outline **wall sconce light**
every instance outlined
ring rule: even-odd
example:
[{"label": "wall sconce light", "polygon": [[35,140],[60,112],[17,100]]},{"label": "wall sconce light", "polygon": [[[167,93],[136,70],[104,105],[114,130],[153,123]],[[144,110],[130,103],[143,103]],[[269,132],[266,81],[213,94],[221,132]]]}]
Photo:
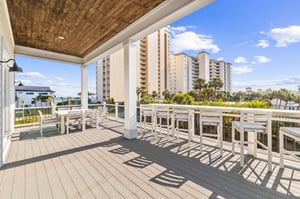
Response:
[{"label": "wall sconce light", "polygon": [[14,62],[12,67],[9,68],[9,72],[23,72],[23,69],[17,65],[15,59],[10,59],[6,61],[1,61],[0,59],[0,63],[7,63],[11,61],[13,61]]}]

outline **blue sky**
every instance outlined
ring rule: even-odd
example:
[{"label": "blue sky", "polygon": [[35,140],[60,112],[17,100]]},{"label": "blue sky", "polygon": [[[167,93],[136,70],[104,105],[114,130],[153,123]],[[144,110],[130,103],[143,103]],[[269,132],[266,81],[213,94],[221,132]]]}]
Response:
[{"label": "blue sky", "polygon": [[[18,56],[17,55],[16,60],[19,66],[23,68],[24,73],[16,73],[16,80],[20,80],[25,86],[49,86],[52,90],[56,91],[56,97],[67,97],[69,96],[74,97],[78,97],[77,93],[78,94],[81,90],[81,69],[79,65],[75,65],[67,64],[59,62],[55,62]],[[90,64],[88,71],[88,86],[89,92],[95,92],[96,89],[95,64]]]},{"label": "blue sky", "polygon": [[287,0],[283,1],[271,0],[217,0],[216,2],[201,10],[172,24],[173,29],[171,43],[171,51],[176,52],[185,52],[191,55],[195,55],[200,51],[205,50],[210,53],[210,58],[223,60],[232,63],[233,67],[232,79],[233,91],[243,90],[248,86],[252,87],[254,90],[271,88],[274,89],[286,88],[290,90],[297,90],[297,85],[300,85],[300,2],[297,0]]},{"label": "blue sky", "polygon": [[[233,68],[232,79],[233,91],[244,91],[247,86],[251,86],[254,90],[271,88],[274,89],[286,88],[290,90],[297,90],[297,86],[300,84],[300,0],[287,0],[283,1],[273,0],[217,0],[215,3],[176,22],[171,25],[171,30],[170,50],[175,53],[184,52],[190,55],[195,55],[199,52],[204,50],[210,53],[210,58],[223,60],[232,63]],[[21,57],[17,57],[18,64],[24,69],[25,73],[16,75],[16,79],[21,81],[26,85],[46,85],[56,91],[57,96],[76,96],[80,89],[80,67],[72,65],[27,58]],[[95,92],[95,65],[89,66],[89,92]]]}]

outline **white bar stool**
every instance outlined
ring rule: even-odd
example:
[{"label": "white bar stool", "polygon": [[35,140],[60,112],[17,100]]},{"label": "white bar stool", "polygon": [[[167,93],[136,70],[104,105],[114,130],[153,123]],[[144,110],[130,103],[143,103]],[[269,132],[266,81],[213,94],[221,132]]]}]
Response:
[{"label": "white bar stool", "polygon": [[[148,105],[141,105],[140,108],[140,112],[139,133],[141,134],[143,130],[147,130],[145,129],[150,126],[151,130],[151,133],[155,132],[154,131],[154,116],[155,114],[152,106]],[[150,116],[150,122],[147,121],[147,117],[148,119]]]},{"label": "white bar stool", "polygon": [[[169,138],[169,129],[171,129],[170,118],[171,120],[170,108],[168,107],[159,107],[159,106],[155,108],[155,130],[156,134],[154,135],[157,135],[157,132],[161,133],[163,128],[167,130],[167,135]],[[166,123],[163,123],[163,120],[166,120]],[[158,128],[160,129],[157,129]]]},{"label": "white bar stool", "polygon": [[284,154],[287,154],[292,156],[296,159],[300,161],[300,159],[298,156],[300,155],[300,151],[294,151],[288,150],[284,148],[284,136],[288,137],[289,138],[293,139],[297,142],[300,142],[300,128],[294,127],[280,127],[279,133],[280,145],[280,168],[283,168],[284,166]]},{"label": "white bar stool", "polygon": [[[201,110],[200,108],[200,115],[199,119],[200,127],[200,152],[202,153],[203,136],[210,137],[215,137],[217,140],[217,145],[220,149],[220,155],[223,156],[223,122],[222,113],[221,111],[209,110]],[[203,130],[203,126],[214,126],[218,129],[217,130],[216,134],[208,133],[204,133]]]},{"label": "white bar stool", "polygon": [[[173,142],[175,139],[175,134],[177,134],[176,139],[178,139],[178,137],[179,131],[182,131],[188,133],[188,139],[189,147],[191,141],[194,129],[194,112],[192,109],[186,108],[181,108],[175,107],[173,108],[172,117],[172,126]],[[187,129],[185,128],[180,128],[180,123],[182,123],[183,122],[187,122],[188,124]]]},{"label": "white bar stool", "polygon": [[[272,171],[272,143],[271,120],[271,113],[269,112],[259,112],[256,110],[244,110],[246,111],[241,111],[240,117],[240,121],[233,121],[232,124],[232,154],[235,154],[234,148],[236,143],[240,143],[240,156],[241,154],[240,162],[240,166],[243,167],[244,165],[244,144],[254,144],[254,148],[255,152],[254,154],[256,157],[256,152],[257,144],[258,144],[268,151],[268,171]],[[257,135],[258,133],[265,134],[267,134],[267,140],[268,138],[267,145],[266,145],[261,142],[257,140]],[[244,140],[244,134],[245,132],[252,133],[254,133],[254,142],[250,142],[249,139],[246,143]],[[235,130],[239,132],[240,134],[240,141],[235,140]]]}]

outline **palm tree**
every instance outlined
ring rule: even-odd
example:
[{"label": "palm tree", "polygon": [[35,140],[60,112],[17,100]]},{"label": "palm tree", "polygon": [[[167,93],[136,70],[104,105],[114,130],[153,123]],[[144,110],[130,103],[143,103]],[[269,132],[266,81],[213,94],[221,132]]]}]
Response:
[{"label": "palm tree", "polygon": [[242,94],[244,93],[240,91],[236,93],[233,93],[232,98],[233,96],[233,100],[237,102],[240,101],[242,100],[240,99],[242,99],[244,94]]},{"label": "palm tree", "polygon": [[140,96],[142,93],[144,89],[140,87],[137,87],[136,90],[137,97],[137,101],[140,102]]},{"label": "palm tree", "polygon": [[162,96],[163,95],[165,100],[171,100],[173,98],[174,94],[172,94],[169,90],[165,90],[162,92]]},{"label": "palm tree", "polygon": [[155,98],[159,96],[157,92],[158,91],[152,91],[151,96],[151,97],[155,99]]},{"label": "palm tree", "polygon": [[282,91],[282,98],[285,102],[284,110],[285,109],[286,111],[287,107],[288,101],[291,101],[293,99],[294,95],[289,91],[285,89],[281,89]]},{"label": "palm tree", "polygon": [[[289,93],[288,95],[289,91],[287,89],[281,88],[278,92],[278,98],[280,99],[279,108],[280,110],[282,101],[287,101],[285,100],[289,98]],[[287,105],[287,102],[286,103]]]},{"label": "palm tree", "polygon": [[148,95],[147,91],[144,89],[140,87],[138,87],[137,86],[136,91],[138,102],[142,101],[143,97],[146,97],[144,96]]},{"label": "palm tree", "polygon": [[192,90],[187,93],[195,99],[195,101],[200,101],[200,93],[194,90]]},{"label": "palm tree", "polygon": [[271,96],[271,100],[274,99],[276,99],[275,106],[276,109],[278,106],[278,101],[280,97],[280,92],[278,90],[274,90],[273,92],[272,90]]},{"label": "palm tree", "polygon": [[202,101],[210,101],[212,97],[213,97],[215,92],[214,92],[213,88],[207,87],[203,88],[203,89],[200,94],[200,99],[202,99]]},{"label": "palm tree", "polygon": [[216,99],[216,95],[217,91],[218,90],[223,87],[223,83],[221,79],[219,78],[213,78],[213,79],[209,81],[209,87],[215,88],[214,89],[214,99]]},{"label": "palm tree", "polygon": [[202,89],[203,88],[205,87],[205,79],[199,78],[195,80],[194,79],[193,85],[193,89],[198,90],[199,90],[200,93]]}]

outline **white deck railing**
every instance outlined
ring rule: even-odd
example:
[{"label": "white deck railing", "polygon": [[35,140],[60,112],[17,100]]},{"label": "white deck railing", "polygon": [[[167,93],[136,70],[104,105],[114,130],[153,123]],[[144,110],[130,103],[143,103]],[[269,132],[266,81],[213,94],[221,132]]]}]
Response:
[{"label": "white deck railing", "polygon": [[[184,105],[168,104],[148,104],[142,105],[140,107],[141,112],[146,107],[152,107],[152,111],[155,111],[157,107],[163,107],[172,109],[178,107],[182,107],[193,110],[194,114],[194,123],[195,127],[194,136],[199,136],[199,115],[201,110],[221,111],[223,116],[223,137],[225,141],[231,141],[231,121],[235,120],[239,120],[240,115],[241,111],[247,111],[261,113],[271,113],[272,117],[270,119],[272,123],[272,139],[273,151],[278,152],[279,146],[279,128],[282,126],[293,126],[300,127],[300,111],[279,110],[275,109],[248,108],[227,107],[211,106]],[[252,134],[248,134],[248,140],[253,139]],[[266,142],[266,137],[262,137],[262,142]],[[294,145],[289,143],[290,147],[297,147]],[[252,152],[251,145],[249,150],[250,154]]]},{"label": "white deck railing", "polygon": [[[295,126],[300,127],[300,111],[279,110],[275,109],[246,108],[229,107],[209,106],[186,105],[166,104],[148,104],[146,105],[140,105],[140,107],[137,107],[137,120],[139,120],[139,115],[141,110],[145,107],[152,107],[154,112],[156,107],[163,107],[171,109],[177,107],[183,107],[187,109],[192,109],[194,113],[195,122],[194,135],[197,136],[199,135],[199,117],[200,111],[205,109],[210,110],[221,111],[223,115],[223,137],[225,141],[231,141],[231,120],[239,120],[241,110],[242,111],[246,111],[267,112],[271,112],[272,116],[271,120],[272,120],[273,151],[278,152],[279,138],[279,127],[284,126]],[[51,107],[31,107],[29,108],[17,108],[15,114],[15,127],[27,126],[30,125],[38,125],[37,110],[43,110],[45,114],[51,116],[52,112]],[[120,105],[116,103],[117,104],[106,104],[107,111],[109,118],[114,119],[119,121],[123,121],[124,117],[124,105]],[[89,108],[96,108],[100,105],[90,105],[88,106],[94,106]],[[262,141],[264,142],[266,138],[262,137]],[[294,146],[290,144],[294,148],[297,144]],[[249,136],[248,139],[252,139]]]}]

